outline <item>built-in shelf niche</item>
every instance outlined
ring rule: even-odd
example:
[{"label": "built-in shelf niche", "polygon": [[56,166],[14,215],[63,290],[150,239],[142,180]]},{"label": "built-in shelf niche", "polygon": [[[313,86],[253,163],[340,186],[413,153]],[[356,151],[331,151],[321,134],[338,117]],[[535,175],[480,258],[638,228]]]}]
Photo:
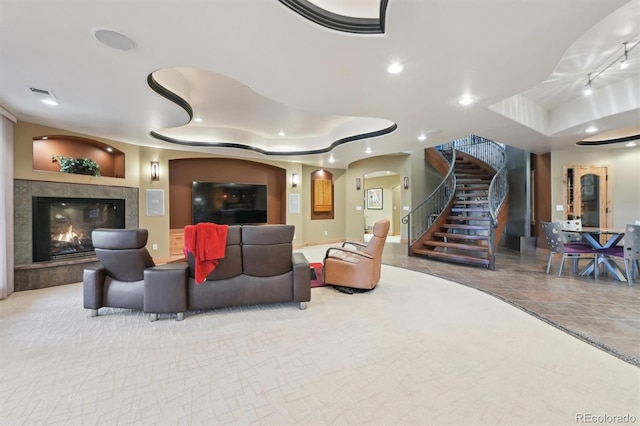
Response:
[{"label": "built-in shelf niche", "polygon": [[62,135],[45,135],[33,139],[33,170],[59,172],[60,166],[58,162],[52,160],[52,157],[60,156],[78,158],[88,158],[99,164],[100,168],[100,175],[106,177],[125,178],[125,154],[121,151],[109,145],[99,141],[91,139],[79,137]]}]

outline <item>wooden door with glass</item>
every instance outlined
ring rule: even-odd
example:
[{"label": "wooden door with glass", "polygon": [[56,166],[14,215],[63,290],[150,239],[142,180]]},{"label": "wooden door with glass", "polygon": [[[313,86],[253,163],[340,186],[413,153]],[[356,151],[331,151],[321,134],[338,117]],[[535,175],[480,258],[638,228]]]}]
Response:
[{"label": "wooden door with glass", "polygon": [[566,166],[564,175],[565,187],[565,209],[568,220],[581,219],[582,226],[606,228],[611,224],[611,214],[608,207],[612,201],[609,199],[607,167],[582,165],[575,166]]}]

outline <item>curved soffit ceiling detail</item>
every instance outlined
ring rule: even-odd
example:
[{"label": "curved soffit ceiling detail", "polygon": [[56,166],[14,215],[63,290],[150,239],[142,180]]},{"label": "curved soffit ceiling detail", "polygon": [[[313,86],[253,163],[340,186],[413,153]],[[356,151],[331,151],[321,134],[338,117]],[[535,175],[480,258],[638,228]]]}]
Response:
[{"label": "curved soffit ceiling detail", "polygon": [[[381,118],[332,115],[305,111],[292,108],[260,95],[238,81],[218,73],[194,68],[168,68],[156,71],[147,76],[147,83],[153,91],[184,109],[189,117],[189,122],[183,126],[152,130],[149,135],[159,140],[184,146],[243,149],[271,156],[295,156],[320,154],[332,151],[335,147],[349,142],[386,135],[396,130],[397,126],[394,122]],[[299,149],[302,144],[306,149]]]},{"label": "curved soffit ceiling detail", "polygon": [[366,17],[351,15],[347,15],[347,13],[356,13],[348,11],[344,4],[340,5],[345,14],[338,13],[328,10],[325,4],[324,8],[318,5],[328,3],[327,0],[278,0],[283,4],[303,17],[317,24],[333,30],[344,32],[360,34],[380,34],[385,32],[385,19],[388,0],[369,0],[366,5],[373,5],[377,7],[378,13],[378,17]]},{"label": "curved soffit ceiling detail", "polygon": [[588,138],[584,139],[576,143],[576,145],[583,146],[595,146],[613,144],[630,142],[640,140],[640,126],[635,126],[630,128],[620,129],[604,133]]}]

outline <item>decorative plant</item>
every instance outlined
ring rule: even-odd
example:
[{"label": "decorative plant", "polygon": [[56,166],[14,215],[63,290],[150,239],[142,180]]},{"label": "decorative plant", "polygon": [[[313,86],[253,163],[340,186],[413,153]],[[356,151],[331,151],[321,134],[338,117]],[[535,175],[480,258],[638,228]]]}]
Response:
[{"label": "decorative plant", "polygon": [[60,163],[60,172],[79,174],[89,174],[95,176],[100,176],[100,166],[93,160],[86,158],[81,158],[75,159],[71,157],[57,156],[52,156],[52,161]]}]

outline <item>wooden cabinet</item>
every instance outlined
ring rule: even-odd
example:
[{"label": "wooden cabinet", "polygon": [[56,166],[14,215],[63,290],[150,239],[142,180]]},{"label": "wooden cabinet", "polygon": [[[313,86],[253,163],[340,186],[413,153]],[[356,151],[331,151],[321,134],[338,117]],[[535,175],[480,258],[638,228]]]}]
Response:
[{"label": "wooden cabinet", "polygon": [[314,185],[314,193],[313,208],[314,212],[332,212],[332,182],[329,180],[321,179],[317,179],[313,181]]},{"label": "wooden cabinet", "polygon": [[179,255],[183,255],[184,241],[184,229],[170,229],[170,256]]},{"label": "wooden cabinet", "polygon": [[311,220],[333,219],[334,217],[333,173],[325,170],[317,170],[311,174]]}]

